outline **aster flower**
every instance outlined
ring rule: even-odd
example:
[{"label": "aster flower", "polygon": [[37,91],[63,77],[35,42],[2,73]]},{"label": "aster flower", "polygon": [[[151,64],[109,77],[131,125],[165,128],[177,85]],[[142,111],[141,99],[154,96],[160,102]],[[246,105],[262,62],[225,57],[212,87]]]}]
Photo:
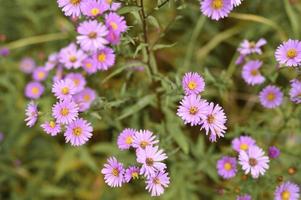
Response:
[{"label": "aster flower", "polygon": [[74,121],[78,116],[78,107],[76,103],[75,103],[71,100],[65,100],[63,101],[58,102],[53,106],[52,110],[52,114],[55,119],[56,119],[57,123],[68,124]]},{"label": "aster flower", "polygon": [[95,91],[90,88],[86,88],[74,96],[74,101],[78,104],[80,113],[81,112],[83,112],[89,109],[92,103],[95,99],[96,98],[96,94]]},{"label": "aster flower", "polygon": [[236,61],[235,62],[236,65],[239,65],[244,63],[245,61],[245,57],[247,56],[240,54]]},{"label": "aster flower", "polygon": [[163,171],[160,171],[155,174],[155,175],[150,177],[146,180],[146,184],[147,184],[146,188],[151,194],[151,196],[159,196],[164,193],[164,189],[168,186],[170,182],[170,178],[168,177],[168,173]]},{"label": "aster flower", "polygon": [[78,73],[70,73],[66,75],[65,79],[68,80],[68,79],[72,81],[74,83],[74,87],[75,93],[81,92],[85,87],[86,83],[86,80],[82,74]]},{"label": "aster flower", "polygon": [[120,40],[121,34],[115,33],[114,31],[110,30],[109,30],[108,34],[106,38],[106,39],[110,44],[114,45],[118,45],[120,42]]},{"label": "aster flower", "polygon": [[93,57],[94,63],[95,63],[98,70],[103,70],[103,71],[107,70],[112,67],[115,63],[115,55],[113,49],[107,47],[103,49],[98,51],[97,52]]},{"label": "aster flower", "polygon": [[272,109],[273,108],[280,106],[283,100],[283,94],[280,89],[281,88],[271,85],[269,85],[262,90],[259,95],[260,101],[261,104],[266,108]]},{"label": "aster flower", "polygon": [[268,42],[264,39],[262,38],[257,42],[256,42],[245,40],[241,43],[239,49],[238,47],[238,52],[239,50],[240,54],[245,56],[251,54],[255,53],[258,54],[262,54],[262,52],[261,47],[265,45]]},{"label": "aster flower", "polygon": [[194,95],[185,96],[180,103],[180,104],[177,111],[177,115],[180,117],[181,117],[185,124],[190,123],[192,126],[197,125],[201,123],[201,118],[206,116],[206,115],[208,111],[208,103],[204,100],[203,100],[197,95],[196,95],[192,94]]},{"label": "aster flower", "polygon": [[80,17],[81,13],[81,10],[83,5],[85,1],[86,0],[57,0],[58,4],[59,7],[63,9],[62,10],[66,16],[79,17]]},{"label": "aster flower", "polygon": [[220,160],[217,161],[217,169],[219,176],[223,177],[224,179],[228,179],[232,178],[236,175],[237,171],[237,165],[236,158],[234,157],[223,156]]},{"label": "aster flower", "polygon": [[105,16],[105,23],[109,30],[114,32],[115,34],[119,35],[121,33],[125,32],[127,30],[127,26],[123,16],[119,16],[118,14],[114,12],[111,12]]},{"label": "aster flower", "polygon": [[281,64],[291,67],[292,66],[296,66],[301,65],[301,42],[297,40],[293,40],[289,39],[289,40],[281,44],[277,49],[275,53],[276,60]]},{"label": "aster flower", "polygon": [[59,54],[59,62],[63,64],[67,69],[71,69],[72,68],[76,69],[80,67],[82,62],[86,57],[86,56],[82,50],[77,50],[77,48],[75,44],[73,42],[66,47],[62,49],[61,50]]},{"label": "aster flower", "polygon": [[184,90],[186,95],[196,94],[196,95],[204,91],[205,85],[204,78],[197,73],[189,72],[185,74],[182,80],[182,86]]},{"label": "aster flower", "polygon": [[30,127],[34,126],[38,118],[38,111],[37,106],[34,102],[30,102],[27,106],[25,116],[26,114],[25,123],[26,121],[26,126]]},{"label": "aster flower", "polygon": [[67,80],[60,80],[54,83],[53,88],[52,86],[52,91],[57,98],[61,100],[67,100],[72,98],[72,94],[73,96],[76,92],[76,90],[75,85],[73,81],[69,79],[65,79]]},{"label": "aster flower", "polygon": [[301,102],[301,81],[300,81],[296,79],[295,79],[291,81],[291,88],[289,92],[290,98],[291,101],[297,104],[300,104]]},{"label": "aster flower", "polygon": [[252,173],[251,174],[253,178],[258,178],[260,174],[261,175],[264,175],[265,171],[269,168],[268,162],[269,164],[269,158],[266,156],[264,156],[264,151],[260,148],[257,146],[250,146],[247,151],[240,151],[239,154],[239,164],[243,167],[241,168],[245,171],[245,175],[246,174]]},{"label": "aster flower", "polygon": [[300,193],[300,189],[298,185],[294,183],[287,181],[278,186],[275,191],[275,195],[274,200],[298,200],[300,196],[299,191]]},{"label": "aster flower", "polygon": [[83,60],[82,64],[82,68],[89,74],[93,74],[97,72],[97,66],[95,61],[91,58],[85,58],[87,59]]},{"label": "aster flower", "polygon": [[218,104],[214,105],[215,104],[211,103],[207,106],[207,112],[206,114],[201,116],[202,121],[201,130],[204,129],[205,129],[206,133],[207,136],[210,131],[210,136],[209,138],[211,142],[216,142],[216,138],[223,137],[224,137],[225,130],[227,129],[225,125],[227,119],[223,110]]},{"label": "aster flower", "polygon": [[227,17],[232,10],[233,9],[232,0],[204,0],[202,1],[201,2],[201,10],[204,15],[214,20],[218,20],[222,18]]},{"label": "aster flower", "polygon": [[243,151],[247,151],[249,148],[250,147],[256,145],[256,141],[252,138],[248,136],[241,136],[238,138],[236,138],[232,140],[232,148],[237,152]]},{"label": "aster flower", "polygon": [[140,148],[136,151],[137,161],[137,162],[142,164],[142,166],[140,170],[140,174],[143,175],[147,176],[145,177],[150,177],[155,175],[157,171],[162,171],[166,168],[166,164],[161,161],[165,160],[167,157],[167,156],[163,151],[158,149],[158,146],[146,146],[145,149]]},{"label": "aster flower", "polygon": [[[122,150],[126,150],[130,148],[130,146],[131,148],[134,140],[134,136],[136,132],[136,130],[128,128],[127,128],[123,130],[119,135],[117,140],[118,148]],[[141,135],[142,137],[142,134]]]},{"label": "aster flower", "polygon": [[115,157],[110,157],[102,170],[101,173],[104,174],[105,181],[109,186],[114,187],[121,187],[124,182],[124,173],[125,171],[122,163],[119,163]]},{"label": "aster flower", "polygon": [[126,183],[127,181],[127,183],[131,181],[133,179],[137,179],[139,178],[140,168],[136,166],[132,166],[128,167],[125,171],[125,173],[124,177]]},{"label": "aster flower", "polygon": [[108,8],[109,7],[99,1],[94,0],[90,0],[85,2],[82,7],[82,13],[86,16],[94,18],[104,13]]},{"label": "aster flower", "polygon": [[252,200],[251,196],[247,194],[239,196],[235,199],[238,200]]},{"label": "aster flower", "polygon": [[66,143],[70,142],[72,146],[80,146],[86,143],[92,136],[93,129],[90,123],[85,120],[81,118],[79,118],[69,124],[68,125],[64,134],[66,142]]},{"label": "aster flower", "polygon": [[61,133],[61,128],[60,124],[59,124],[54,121],[48,121],[44,123],[41,126],[46,133],[51,135],[52,136],[56,136],[60,131]]},{"label": "aster flower", "polygon": [[104,0],[100,3],[102,3],[105,8],[106,6],[106,10],[114,11],[118,10],[121,6],[121,3],[117,3],[112,1],[113,0]]},{"label": "aster flower", "polygon": [[32,73],[35,67],[36,67],[36,63],[35,62],[32,58],[28,57],[26,57],[22,59],[20,63],[20,66],[19,67],[21,71],[27,74],[28,74]]},{"label": "aster flower", "polygon": [[261,84],[265,81],[265,77],[261,75],[260,71],[259,70],[262,65],[262,62],[258,60],[252,60],[248,62],[243,66],[242,72],[242,76],[246,83],[253,86],[253,85],[257,85]]},{"label": "aster flower", "polygon": [[42,95],[44,91],[44,87],[41,83],[37,82],[30,82],[26,85],[25,90],[25,95],[27,98],[34,99],[39,99],[41,95]]},{"label": "aster flower", "polygon": [[45,70],[48,71],[52,70],[58,63],[59,55],[58,53],[54,53],[52,54],[48,57],[47,63],[46,61],[45,66]]},{"label": "aster flower", "polygon": [[270,148],[269,146],[269,150],[268,153],[269,157],[273,159],[278,158],[280,154],[280,150],[276,147],[275,146],[271,146]]},{"label": "aster flower", "polygon": [[239,5],[240,5],[243,0],[232,0],[231,2],[234,7],[238,6]]},{"label": "aster flower", "polygon": [[39,67],[35,69],[34,70],[32,76],[35,81],[44,81],[47,77],[48,73],[45,69],[44,67]]},{"label": "aster flower", "polygon": [[156,140],[156,136],[154,136],[152,132],[148,130],[141,130],[139,131],[135,131],[133,138],[132,145],[132,147],[137,149],[139,148],[144,149],[148,146],[151,146],[156,144],[160,141]]},{"label": "aster flower", "polygon": [[101,23],[99,23],[95,20],[88,20],[90,21],[85,21],[81,23],[77,29],[77,32],[81,35],[77,36],[77,43],[80,44],[81,48],[86,51],[91,51],[93,52],[99,49],[103,49],[108,42],[105,38],[107,37],[108,31],[106,27]]}]

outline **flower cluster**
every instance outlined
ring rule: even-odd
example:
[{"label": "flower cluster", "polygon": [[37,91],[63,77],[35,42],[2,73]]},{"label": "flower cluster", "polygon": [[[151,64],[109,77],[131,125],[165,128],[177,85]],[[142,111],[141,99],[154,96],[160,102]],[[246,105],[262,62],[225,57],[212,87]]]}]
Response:
[{"label": "flower cluster", "polygon": [[109,186],[114,187],[121,187],[124,183],[128,183],[134,179],[139,179],[139,176],[144,176],[146,179],[146,188],[151,194],[151,196],[159,196],[164,193],[164,189],[170,184],[170,179],[166,170],[167,166],[163,161],[167,159],[167,155],[157,146],[156,146],[159,142],[152,132],[148,130],[142,130],[138,131],[133,129],[126,128],[119,135],[117,141],[118,148],[121,150],[128,150],[132,147],[135,151],[136,157],[136,161],[141,166],[136,165],[132,165],[127,168],[124,168],[123,164],[117,161],[118,160],[114,157],[109,158],[107,162],[101,172],[104,176],[105,181]]},{"label": "flower cluster", "polygon": [[203,77],[196,73],[190,72],[185,74],[182,80],[182,84],[185,94],[184,98],[181,101],[177,111],[177,115],[182,118],[185,124],[189,124],[192,126],[200,125],[201,129],[205,129],[206,135],[210,134],[209,138],[211,142],[216,142],[217,138],[223,137],[226,130],[226,126],[225,125],[226,121],[226,117],[223,108],[218,105],[211,102],[208,102],[200,97],[199,94],[204,91],[205,87],[205,83]]}]

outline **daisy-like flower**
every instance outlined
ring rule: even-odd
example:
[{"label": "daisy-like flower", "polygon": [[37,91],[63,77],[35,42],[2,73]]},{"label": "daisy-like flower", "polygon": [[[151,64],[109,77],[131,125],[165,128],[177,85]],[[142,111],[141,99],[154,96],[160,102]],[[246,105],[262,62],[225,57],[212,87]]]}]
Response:
[{"label": "daisy-like flower", "polygon": [[236,200],[252,200],[251,196],[247,194],[239,196],[237,196]]},{"label": "daisy-like flower", "polygon": [[89,109],[91,105],[95,99],[96,98],[96,94],[95,91],[90,88],[86,88],[74,96],[74,101],[78,104],[80,113],[81,112],[83,112]]},{"label": "daisy-like flower", "polygon": [[295,66],[301,65],[301,42],[297,40],[293,40],[289,39],[289,40],[281,44],[277,49],[275,53],[276,60],[281,64],[285,65],[290,67]]},{"label": "daisy-like flower", "polygon": [[48,71],[52,70],[58,63],[58,57],[59,59],[58,54],[59,53],[54,53],[52,54],[48,57],[47,63],[46,61],[45,66],[45,70]]},{"label": "daisy-like flower", "polygon": [[52,136],[56,136],[60,131],[61,133],[61,128],[60,124],[59,124],[54,121],[48,121],[44,123],[41,126],[46,133],[51,135]]},{"label": "daisy-like flower", "polygon": [[137,179],[139,178],[140,168],[136,166],[132,166],[128,167],[125,171],[125,173],[124,177],[126,183],[127,181],[127,183],[131,181],[133,179]]},{"label": "daisy-like flower", "polygon": [[257,42],[245,40],[241,43],[239,48],[238,49],[238,50],[240,54],[245,56],[251,54],[255,53],[258,54],[262,54],[261,46],[262,47],[268,42],[264,39],[262,38],[257,41]]},{"label": "daisy-like flower", "polygon": [[243,0],[231,0],[232,5],[236,7],[236,6],[240,5]]},{"label": "daisy-like flower", "polygon": [[206,116],[206,115],[208,112],[208,103],[204,100],[203,100],[197,95],[191,94],[193,95],[186,96],[181,101],[177,111],[177,115],[180,117],[181,117],[185,124],[189,123],[193,126],[198,125],[201,123],[201,118]]},{"label": "daisy-like flower", "polygon": [[167,188],[170,182],[170,179],[167,172],[162,171],[158,171],[154,176],[149,177],[146,181],[146,188],[151,194],[151,196],[159,196],[164,193],[164,189]]},{"label": "daisy-like flower", "polygon": [[70,73],[66,75],[65,79],[67,80],[67,79],[71,80],[74,84],[75,93],[81,92],[85,87],[86,83],[86,80],[82,74],[78,73]]},{"label": "daisy-like flower", "polygon": [[110,44],[114,45],[118,45],[120,42],[120,40],[121,34],[118,34],[112,31],[109,31],[107,36],[106,38],[107,42],[108,40]]},{"label": "daisy-like flower", "polygon": [[300,81],[296,79],[295,79],[291,81],[291,88],[289,92],[290,98],[291,101],[297,104],[300,104],[301,102],[301,81]]},{"label": "daisy-like flower", "polygon": [[269,157],[273,159],[278,158],[280,154],[280,150],[276,147],[274,146],[270,146],[272,147],[269,147],[268,153]]},{"label": "daisy-like flower", "polygon": [[72,68],[76,69],[80,67],[82,62],[86,57],[86,56],[82,50],[77,50],[77,48],[75,44],[73,42],[66,47],[62,49],[61,50],[59,54],[59,62],[63,64],[67,69],[71,69]]},{"label": "daisy-like flower", "polygon": [[112,2],[114,1],[112,0],[104,0],[100,3],[102,3],[105,8],[106,6],[106,10],[115,11],[117,10],[121,7],[121,3]]},{"label": "daisy-like flower", "polygon": [[232,0],[204,0],[202,1],[201,2],[201,10],[204,15],[214,20],[218,20],[222,18],[227,17],[232,10],[233,9]]},{"label": "daisy-like flower", "polygon": [[256,141],[252,138],[248,136],[241,136],[238,138],[236,138],[232,140],[232,146],[233,150],[235,150],[237,152],[243,151],[247,151],[249,148],[250,147],[256,145]]},{"label": "daisy-like flower", "polygon": [[27,106],[25,114],[26,116],[25,120],[26,124],[26,126],[30,127],[34,126],[38,118],[38,111],[37,106],[34,102],[30,102]]},{"label": "daisy-like flower", "polygon": [[237,165],[236,158],[234,157],[223,156],[220,160],[217,161],[217,169],[219,176],[223,177],[224,179],[228,179],[232,178],[236,175],[237,171]]},{"label": "daisy-like flower", "polygon": [[76,103],[71,100],[66,100],[58,102],[53,106],[52,110],[52,114],[55,119],[56,119],[57,123],[68,124],[74,121],[78,116],[78,107]]},{"label": "daisy-like flower", "polygon": [[94,18],[104,13],[108,8],[109,7],[97,0],[90,0],[85,2],[82,7],[82,13],[86,16]]},{"label": "daisy-like flower", "polygon": [[81,48],[86,51],[91,51],[93,52],[99,49],[103,49],[108,42],[105,38],[107,37],[108,31],[106,27],[101,23],[99,23],[95,20],[88,20],[90,21],[85,21],[81,23],[77,29],[77,32],[81,35],[77,36],[77,43],[80,44]]},{"label": "daisy-like flower", "polygon": [[97,67],[96,62],[91,58],[89,57],[85,59],[82,63],[82,68],[89,74],[93,74],[97,72]]},{"label": "daisy-like flower", "polygon": [[44,67],[39,67],[37,68],[33,71],[33,72],[32,76],[35,81],[44,81],[47,77],[48,73]]},{"label": "daisy-like flower", "polygon": [[280,89],[281,88],[271,85],[269,85],[262,90],[259,95],[260,101],[263,107],[271,109],[280,106],[283,100],[283,94]]},{"label": "daisy-like flower", "polygon": [[127,30],[127,26],[123,16],[119,16],[117,13],[113,12],[111,12],[105,16],[105,23],[109,30],[114,32],[115,34],[119,35],[121,33],[125,32]]},{"label": "daisy-like flower", "polygon": [[28,74],[32,73],[35,67],[36,67],[36,63],[35,62],[32,58],[28,57],[26,57],[22,59],[20,63],[20,66],[19,67],[21,71],[27,74]]},{"label": "daisy-like flower", "polygon": [[300,196],[299,191],[300,193],[300,189],[298,185],[294,183],[288,181],[283,183],[276,188],[274,196],[274,200],[298,200]]},{"label": "daisy-like flower", "polygon": [[269,164],[269,158],[266,156],[264,156],[264,151],[260,148],[257,146],[250,146],[247,151],[240,151],[239,154],[239,164],[243,167],[241,168],[245,171],[245,175],[246,174],[252,173],[251,174],[253,178],[258,178],[260,174],[261,175],[264,175],[265,171],[269,168],[268,162]]},{"label": "daisy-like flower", "polygon": [[103,49],[98,51],[94,54],[93,58],[94,62],[95,63],[98,70],[102,70],[103,71],[107,70],[112,67],[115,63],[115,55],[113,49],[107,47]]},{"label": "daisy-like flower", "polygon": [[156,138],[151,131],[147,130],[141,130],[139,131],[135,131],[133,138],[132,145],[132,147],[137,149],[139,148],[144,149],[148,146],[151,146],[157,144],[159,142]]},{"label": "daisy-like flower", "polygon": [[186,95],[196,94],[196,95],[204,91],[205,85],[204,78],[197,73],[189,72],[185,74],[182,80],[182,86],[184,90]]},{"label": "daisy-like flower", "polygon": [[93,129],[90,123],[85,120],[81,118],[79,118],[69,124],[68,125],[64,134],[66,142],[66,143],[70,142],[72,146],[80,146],[86,143],[92,136]]},{"label": "daisy-like flower", "polygon": [[58,4],[59,7],[63,9],[62,10],[66,16],[79,17],[80,17],[81,13],[81,10],[83,5],[86,0],[57,0]]},{"label": "daisy-like flower", "polygon": [[165,167],[166,169],[166,164],[161,161],[164,161],[167,157],[167,156],[163,151],[158,149],[158,146],[146,146],[145,149],[143,149],[139,148],[136,152],[137,160],[137,162],[142,164],[142,166],[140,170],[140,174],[143,175],[147,176],[145,177],[150,177],[155,175],[157,171],[164,171]]},{"label": "daisy-like flower", "polygon": [[261,84],[265,81],[265,77],[261,75],[260,71],[259,70],[262,65],[262,62],[258,60],[252,60],[248,62],[243,66],[242,72],[242,76],[246,83],[253,86],[253,85],[257,85]]},{"label": "daisy-like flower", "polygon": [[206,133],[207,136],[210,131],[210,136],[209,138],[211,142],[216,142],[216,139],[220,137],[224,137],[225,130],[227,129],[225,125],[226,121],[227,120],[223,109],[217,104],[215,105],[211,102],[207,107],[207,112],[206,114],[201,116],[202,121],[201,130],[204,129],[205,129]]},{"label": "daisy-like flower", "polygon": [[67,100],[72,98],[72,94],[73,96],[76,92],[75,85],[73,81],[69,79],[65,79],[67,80],[60,80],[54,83],[53,88],[52,86],[52,91],[57,98],[61,100]]},{"label": "daisy-like flower", "polygon": [[131,148],[134,140],[134,136],[136,132],[136,130],[128,128],[127,128],[123,130],[119,135],[117,140],[118,148],[122,150],[126,150]]},{"label": "daisy-like flower", "polygon": [[36,99],[41,98],[39,97],[43,94],[44,90],[44,86],[41,83],[37,82],[30,82],[26,85],[25,90],[25,96],[28,98],[32,99]]},{"label": "daisy-like flower", "polygon": [[124,182],[124,173],[125,171],[123,167],[123,164],[117,161],[118,160],[114,157],[110,157],[107,161],[107,162],[104,166],[104,167],[101,171],[102,174],[104,174],[104,177],[105,181],[109,186],[114,187],[121,187]]}]

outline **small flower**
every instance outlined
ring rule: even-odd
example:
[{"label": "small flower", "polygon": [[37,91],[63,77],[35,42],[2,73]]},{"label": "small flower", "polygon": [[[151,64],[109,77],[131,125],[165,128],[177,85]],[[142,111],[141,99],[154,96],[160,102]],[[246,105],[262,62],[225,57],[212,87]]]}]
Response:
[{"label": "small flower", "polygon": [[52,136],[56,136],[60,131],[61,133],[61,128],[60,124],[59,124],[54,121],[50,121],[43,123],[41,126],[46,133],[51,135]]},{"label": "small flower", "polygon": [[239,49],[238,47],[238,52],[239,50],[240,54],[245,56],[251,54],[255,53],[258,54],[262,54],[262,52],[261,47],[265,45],[268,42],[264,39],[262,38],[257,42],[256,42],[245,40],[241,43]]},{"label": "small flower", "polygon": [[204,78],[197,73],[190,72],[185,74],[182,80],[182,85],[186,95],[196,94],[197,95],[203,91],[204,91],[205,85]]},{"label": "small flower", "polygon": [[44,81],[47,77],[48,73],[44,67],[39,67],[37,68],[33,71],[33,72],[32,76],[35,81]]},{"label": "small flower", "polygon": [[117,140],[118,148],[122,150],[126,150],[131,148],[134,140],[134,136],[136,132],[136,130],[127,128],[123,130],[119,135]]},{"label": "small flower", "polygon": [[44,87],[41,83],[37,82],[29,82],[26,86],[25,91],[25,95],[27,98],[34,99],[39,99],[41,95],[42,95],[44,91]]},{"label": "small flower", "polygon": [[269,85],[262,90],[259,95],[260,101],[262,105],[263,106],[270,109],[280,106],[283,100],[283,94],[280,89],[281,88],[271,85]]},{"label": "small flower", "polygon": [[290,98],[291,101],[297,104],[300,104],[301,102],[301,81],[300,81],[296,79],[295,79],[291,81],[291,88],[289,92]]},{"label": "small flower", "polygon": [[264,151],[260,148],[257,146],[250,146],[247,151],[240,151],[239,154],[239,163],[242,167],[242,168],[245,172],[245,174],[251,173],[252,177],[254,178],[258,178],[260,174],[261,175],[264,175],[265,171],[269,168],[268,162],[269,164],[269,158],[266,156],[264,156]]},{"label": "small flower", "polygon": [[201,10],[204,15],[214,20],[218,20],[222,18],[227,17],[232,10],[233,9],[232,0],[204,0],[202,1],[201,2]]},{"label": "small flower", "polygon": [[278,186],[275,191],[275,196],[274,200],[298,200],[300,196],[299,191],[300,193],[300,189],[298,185],[294,183],[287,181]]},{"label": "small flower", "polygon": [[85,1],[82,7],[82,13],[87,16],[90,17],[94,18],[104,13],[108,8],[102,3],[96,0]]},{"label": "small flower", "polygon": [[82,64],[82,68],[89,74],[93,74],[97,72],[97,66],[96,62],[91,58],[90,57],[86,58],[85,60],[83,60]]},{"label": "small flower", "polygon": [[116,33],[110,30],[109,31],[109,32],[106,38],[107,42],[108,40],[110,44],[114,45],[118,45],[120,42],[121,34]]},{"label": "small flower", "polygon": [[104,7],[106,7],[106,10],[115,11],[120,8],[121,4],[122,3],[116,3],[111,0],[105,0],[103,1],[102,2]]},{"label": "small flower", "polygon": [[128,167],[125,171],[125,173],[124,177],[126,183],[127,181],[127,183],[131,181],[133,179],[137,179],[139,178],[140,168],[136,166],[132,166]]},{"label": "small flower", "polygon": [[8,48],[4,47],[2,48],[0,48],[0,56],[7,57],[5,56],[9,56],[10,52],[10,50]]},{"label": "small flower", "polygon": [[67,124],[68,124],[74,121],[78,116],[78,107],[76,103],[75,103],[71,100],[66,100],[58,102],[53,106],[52,110],[52,114],[58,123]]},{"label": "small flower", "polygon": [[244,63],[245,61],[245,57],[247,56],[240,54],[236,61],[235,62],[236,65],[239,65]]},{"label": "small flower", "polygon": [[124,173],[125,171],[122,163],[119,163],[115,157],[110,157],[102,170],[101,173],[104,174],[105,181],[109,186],[114,187],[121,187],[124,182]]},{"label": "small flower", "polygon": [[251,196],[247,194],[244,195],[239,196],[238,195],[236,200],[252,200]]},{"label": "small flower", "polygon": [[75,85],[73,81],[69,79],[65,79],[67,80],[60,80],[54,83],[53,88],[52,86],[52,91],[57,98],[61,100],[68,100],[72,98],[72,94],[73,96],[76,92]]},{"label": "small flower", "polygon": [[289,39],[289,40],[281,44],[277,49],[275,53],[276,60],[281,64],[291,67],[292,66],[296,66],[301,65],[301,42],[297,40],[293,40]]},{"label": "small flower", "polygon": [[259,70],[262,65],[262,62],[258,60],[252,60],[248,62],[243,66],[242,72],[242,76],[246,83],[253,86],[253,85],[257,85],[261,84],[265,81],[265,77],[261,75],[260,71]]},{"label": "small flower", "polygon": [[20,63],[20,66],[19,67],[21,71],[27,74],[28,74],[32,73],[35,67],[36,67],[36,63],[35,62],[32,58],[28,57],[26,57],[22,59]]},{"label": "small flower", "polygon": [[225,125],[227,119],[225,115],[224,110],[218,104],[214,105],[215,104],[211,103],[206,107],[208,107],[207,112],[206,114],[201,116],[202,120],[201,129],[205,129],[206,133],[207,136],[210,130],[210,135],[209,140],[212,142],[216,142],[216,138],[223,137],[224,137],[225,130],[227,129]]},{"label": "small flower", "polygon": [[48,58],[47,62],[45,64],[45,70],[48,71],[52,70],[58,63],[58,59],[59,57],[58,53],[55,53],[51,54]]},{"label": "small flower", "polygon": [[25,123],[26,121],[26,126],[30,127],[34,126],[38,118],[38,111],[37,106],[34,102],[30,102],[27,106],[25,116],[26,114]]},{"label": "small flower", "polygon": [[155,175],[150,177],[146,180],[146,184],[147,184],[146,188],[151,194],[151,196],[159,196],[164,193],[164,188],[168,187],[168,186],[170,182],[170,178],[168,177],[168,173],[163,171],[160,171],[155,174]]},{"label": "small flower", "polygon": [[65,79],[68,80],[68,79],[72,81],[74,83],[74,87],[75,93],[81,92],[85,87],[86,83],[86,80],[82,74],[78,73],[70,73],[66,75]]},{"label": "small flower", "polygon": [[66,16],[79,17],[80,17],[81,13],[81,11],[83,4],[86,1],[84,0],[57,0],[58,4],[59,7],[63,9],[62,10]]},{"label": "small flower", "polygon": [[237,165],[236,158],[234,157],[223,156],[220,160],[217,161],[217,166],[218,174],[225,179],[229,179],[234,177],[236,175],[237,171]]},{"label": "small flower", "polygon": [[77,48],[75,44],[73,42],[66,47],[62,49],[61,50],[59,54],[59,62],[61,63],[68,69],[74,68],[75,69],[79,68],[81,66],[82,62],[86,57],[86,56],[82,50],[77,50]]},{"label": "small flower", "polygon": [[268,153],[269,157],[273,159],[278,158],[280,154],[280,150],[276,147],[275,146],[271,146],[270,148],[269,146],[269,150]]},{"label": "small flower", "polygon": [[119,16],[117,13],[111,12],[105,16],[105,23],[109,30],[110,31],[111,31],[118,35],[121,33],[125,32],[127,30],[127,26],[125,21],[124,18],[125,17]]},{"label": "small flower", "polygon": [[202,117],[204,118],[208,112],[208,103],[204,100],[203,100],[197,95],[188,95],[190,96],[185,96],[180,103],[180,104],[177,111],[177,115],[180,117],[181,117],[185,124],[189,123],[193,126],[197,125],[201,123],[201,119]]},{"label": "small flower", "polygon": [[66,129],[66,131],[64,135],[66,140],[66,143],[69,142],[74,146],[80,146],[86,143],[92,136],[93,129],[90,123],[85,120],[81,118],[79,118],[69,124],[68,125]]},{"label": "small flower", "polygon": [[250,148],[249,147],[256,145],[256,141],[252,138],[248,136],[241,136],[238,138],[236,138],[232,140],[232,147],[235,151],[239,153],[241,151],[246,151]]},{"label": "small flower", "polygon": [[91,105],[95,99],[96,97],[96,93],[93,89],[89,88],[86,88],[74,96],[74,100],[78,105],[80,113],[81,112],[83,112],[89,109]]},{"label": "small flower", "polygon": [[235,8],[237,6],[240,5],[243,0],[232,0],[231,3]]},{"label": "small flower", "polygon": [[98,51],[94,56],[93,59],[95,62],[96,66],[98,70],[102,70],[105,71],[112,67],[115,63],[115,55],[113,49],[107,47],[103,49]]},{"label": "small flower", "polygon": [[152,132],[147,130],[141,130],[139,131],[135,131],[135,133],[133,137],[132,147],[136,148],[137,149],[139,148],[144,149],[148,146],[151,146],[156,144],[160,141],[156,140],[156,136],[154,136]]}]

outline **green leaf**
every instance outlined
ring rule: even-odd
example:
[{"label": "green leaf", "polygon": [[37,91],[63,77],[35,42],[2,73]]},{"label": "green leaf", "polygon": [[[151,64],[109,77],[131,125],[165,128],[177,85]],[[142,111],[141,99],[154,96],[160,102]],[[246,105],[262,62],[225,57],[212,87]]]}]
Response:
[{"label": "green leaf", "polygon": [[118,14],[120,15],[124,15],[125,14],[139,11],[141,8],[138,6],[122,6],[124,7],[120,7],[122,8],[118,10]]}]

